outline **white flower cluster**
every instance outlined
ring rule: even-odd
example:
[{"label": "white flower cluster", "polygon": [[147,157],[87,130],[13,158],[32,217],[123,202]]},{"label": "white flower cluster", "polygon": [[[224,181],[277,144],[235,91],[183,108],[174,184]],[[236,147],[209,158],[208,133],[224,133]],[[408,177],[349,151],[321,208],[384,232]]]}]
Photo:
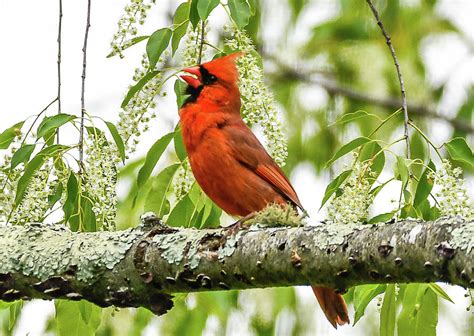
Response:
[{"label": "white flower cluster", "polygon": [[[242,105],[241,113],[244,120],[249,126],[256,124],[261,125],[266,141],[266,146],[270,154],[279,166],[284,166],[287,155],[287,145],[281,123],[278,117],[278,113],[273,95],[264,83],[264,74],[255,55],[256,51],[252,41],[243,30],[232,29],[230,38],[226,39],[225,44],[230,49],[246,53],[237,59],[237,64],[240,76],[240,81],[239,86],[241,95]],[[229,31],[228,26],[225,30]]]},{"label": "white flower cluster", "polygon": [[34,222],[42,222],[44,219],[49,208],[48,196],[52,193],[51,186],[51,177],[52,165],[50,162],[46,162],[42,167],[42,168],[35,172],[30,181],[26,190],[25,196],[20,204],[13,212],[10,221],[16,224],[22,224]]},{"label": "white flower cluster", "polygon": [[5,154],[2,161],[0,165],[0,223],[5,223],[8,219],[13,207],[16,189],[17,181],[20,176],[18,169],[10,170],[11,160],[13,154],[15,150],[13,148],[12,152]]},{"label": "white flower cluster", "polygon": [[182,163],[177,172],[174,183],[174,192],[177,201],[181,200],[191,189],[195,179],[191,171],[191,166],[190,168],[189,160],[186,158]]},{"label": "white flower cluster", "polygon": [[124,58],[123,51],[131,45],[132,45],[133,39],[137,34],[136,24],[143,25],[147,16],[148,11],[155,2],[155,0],[148,1],[140,0],[131,0],[131,2],[125,6],[124,11],[125,12],[118,22],[118,29],[113,38],[111,45],[112,50],[110,55],[114,55],[118,54],[120,58]]},{"label": "white flower cluster", "polygon": [[103,134],[98,134],[92,137],[88,137],[85,146],[84,179],[83,191],[87,193],[93,202],[92,209],[96,217],[97,226],[105,230],[110,231],[115,229],[115,222],[117,199],[116,193],[117,173],[117,164],[120,160],[117,154],[117,150],[109,145]]},{"label": "white flower cluster", "polygon": [[[159,73],[144,85],[142,89],[134,95],[134,96],[119,114],[119,121],[117,127],[119,133],[124,141],[128,153],[134,152],[138,143],[138,139],[142,133],[148,131],[150,120],[156,117],[156,114],[151,110],[156,108],[155,97],[160,94],[162,86],[162,74]],[[136,83],[146,74],[149,67],[148,59],[146,55],[143,55],[142,60],[142,67],[135,69],[133,79]]]},{"label": "white flower cluster", "polygon": [[[19,145],[22,139],[22,135],[20,133],[11,146],[9,152],[5,154],[0,165],[0,223],[4,223],[8,221],[15,224],[20,224],[43,221],[51,212],[48,196],[53,194],[58,182],[62,182],[64,187],[68,178],[64,176],[64,172],[58,170],[61,165],[53,165],[51,159],[45,162],[39,170],[34,173],[27,187],[25,194],[19,206],[15,208],[14,204],[18,181],[24,171],[24,163],[11,170],[11,160]],[[34,138],[33,133],[27,138]]]},{"label": "white flower cluster", "polygon": [[464,186],[464,180],[458,177],[462,175],[462,169],[458,167],[453,169],[451,163],[445,159],[442,163],[442,169],[429,175],[441,189],[435,193],[436,198],[439,204],[439,208],[441,216],[460,216],[468,220],[474,219],[474,206],[467,193],[467,191]]},{"label": "white flower cluster", "polygon": [[[183,67],[193,66],[198,64],[201,40],[202,30],[202,25],[199,24],[194,31],[191,25],[187,28],[186,38],[184,42],[184,49],[182,55],[182,63]],[[204,39],[205,41],[210,28],[205,20]],[[207,50],[208,50],[208,46],[205,44],[203,44],[202,49],[202,53],[204,56]]]},{"label": "white flower cluster", "polygon": [[342,188],[342,194],[338,197],[333,196],[327,209],[329,221],[339,224],[360,224],[367,218],[369,206],[372,204],[374,196],[370,194],[371,185],[368,178],[373,174],[370,168],[370,163],[366,162],[362,163],[356,160],[352,168],[352,172],[343,183]]}]

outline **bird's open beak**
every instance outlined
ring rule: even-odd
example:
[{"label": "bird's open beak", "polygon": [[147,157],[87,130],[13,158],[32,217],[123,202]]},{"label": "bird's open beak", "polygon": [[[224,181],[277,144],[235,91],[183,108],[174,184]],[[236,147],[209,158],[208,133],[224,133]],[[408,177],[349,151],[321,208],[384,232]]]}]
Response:
[{"label": "bird's open beak", "polygon": [[190,86],[196,89],[200,86],[202,85],[202,78],[199,66],[194,66],[196,67],[189,67],[182,70],[182,71],[196,76],[196,77],[185,75],[181,75],[180,77]]}]

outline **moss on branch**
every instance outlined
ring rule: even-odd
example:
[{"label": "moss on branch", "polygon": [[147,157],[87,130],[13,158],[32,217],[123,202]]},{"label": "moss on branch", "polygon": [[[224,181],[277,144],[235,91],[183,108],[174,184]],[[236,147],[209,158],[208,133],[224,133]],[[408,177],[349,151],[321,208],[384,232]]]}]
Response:
[{"label": "moss on branch", "polygon": [[24,226],[0,226],[0,295],[2,300],[41,298],[45,299],[62,298],[76,300],[84,298],[101,306],[145,307],[157,314],[162,314],[172,307],[171,293],[317,284],[333,287],[342,292],[350,286],[372,283],[444,282],[474,288],[473,252],[474,248],[474,223],[457,218],[443,218],[433,222],[405,220],[395,224],[385,223],[374,225],[320,225],[299,227],[265,227],[254,225],[236,232],[224,229],[199,230],[168,227],[149,214],[138,228],[117,232],[75,233],[63,227],[32,224]]}]

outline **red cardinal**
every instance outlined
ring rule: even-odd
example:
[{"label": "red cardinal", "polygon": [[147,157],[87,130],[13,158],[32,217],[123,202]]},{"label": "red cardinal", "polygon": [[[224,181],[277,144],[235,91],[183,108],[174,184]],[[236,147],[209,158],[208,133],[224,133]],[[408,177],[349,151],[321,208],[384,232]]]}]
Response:
[{"label": "red cardinal", "polygon": [[[240,115],[241,101],[237,84],[239,76],[234,60],[242,54],[238,53],[222,57],[201,65],[182,70],[195,76],[181,76],[188,84],[187,91],[190,95],[180,110],[180,118],[183,140],[194,176],[204,192],[220,207],[229,214],[234,216],[247,217],[273,203],[284,204],[288,203],[303,209],[294,189],[282,171],[269,155],[256,137],[243,121]],[[347,308],[342,296],[329,287],[311,287],[327,318],[334,327],[349,323]]]}]

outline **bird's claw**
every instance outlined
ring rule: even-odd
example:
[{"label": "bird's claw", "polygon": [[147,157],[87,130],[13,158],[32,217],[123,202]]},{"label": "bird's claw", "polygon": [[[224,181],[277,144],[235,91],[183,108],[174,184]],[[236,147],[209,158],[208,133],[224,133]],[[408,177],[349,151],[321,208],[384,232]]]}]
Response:
[{"label": "bird's claw", "polygon": [[248,221],[254,217],[256,213],[255,212],[246,216],[239,219],[239,220],[232,224],[228,226],[224,227],[224,229],[232,234],[236,233],[237,232],[243,228],[247,228],[249,225]]}]

